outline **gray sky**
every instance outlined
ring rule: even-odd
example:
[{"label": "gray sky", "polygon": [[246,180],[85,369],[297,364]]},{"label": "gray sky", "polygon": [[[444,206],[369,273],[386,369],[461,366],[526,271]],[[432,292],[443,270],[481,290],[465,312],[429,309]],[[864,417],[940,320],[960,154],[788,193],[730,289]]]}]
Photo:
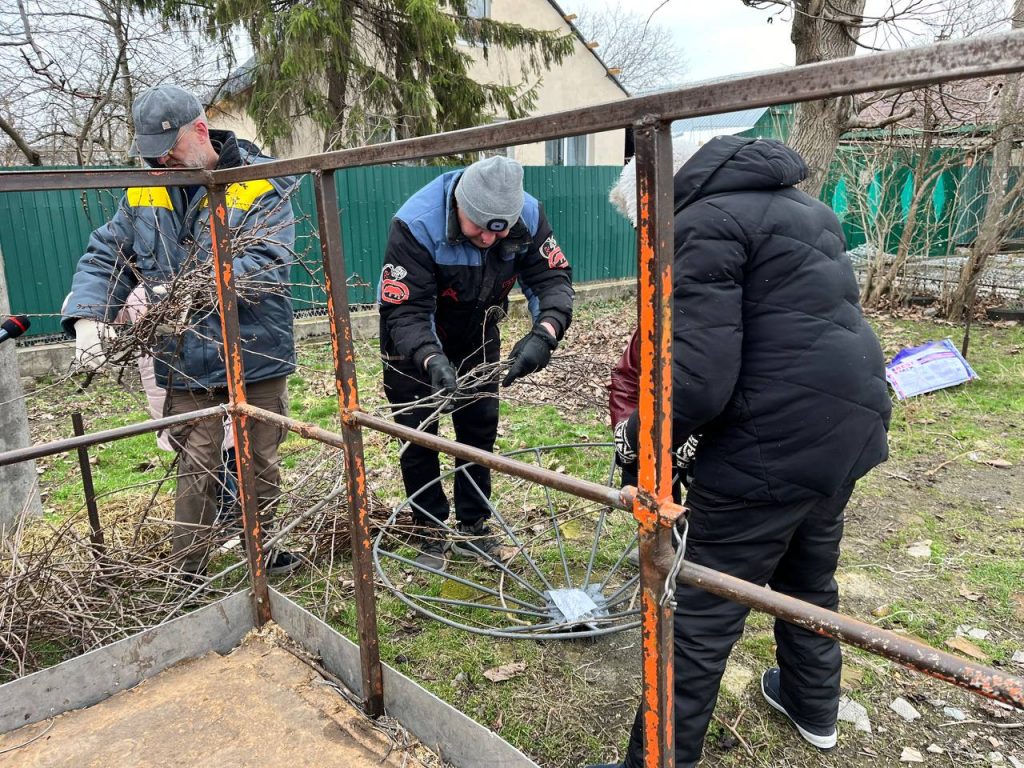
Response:
[{"label": "gray sky", "polygon": [[[738,0],[671,0],[656,12],[652,20],[670,29],[686,54],[688,63],[686,81],[693,81],[792,65],[794,56],[789,34],[788,14],[779,15],[746,7]],[[560,7],[567,13],[596,9],[616,4],[607,0],[559,0]],[[627,7],[632,11],[648,15],[661,4],[661,0],[631,0]]]},{"label": "gray sky", "polygon": [[[794,53],[790,39],[789,9],[761,10],[747,7],[739,0],[669,0],[662,5],[662,0],[558,0],[560,7],[567,13],[619,5],[646,16],[654,12],[653,21],[669,29],[688,58],[688,69],[685,79],[689,82],[794,65]],[[867,0],[866,15],[885,15],[895,8],[913,8],[916,16],[927,14],[935,20],[943,18],[947,9],[953,9],[953,16],[962,16],[968,26],[980,24],[990,13],[982,9],[991,7],[996,18],[1008,18],[1010,0]],[[934,32],[917,21],[901,18],[900,23],[866,31],[861,35],[861,43],[882,48],[894,48],[934,41]],[[988,26],[970,32],[963,30],[953,36],[993,32],[997,29]]]}]

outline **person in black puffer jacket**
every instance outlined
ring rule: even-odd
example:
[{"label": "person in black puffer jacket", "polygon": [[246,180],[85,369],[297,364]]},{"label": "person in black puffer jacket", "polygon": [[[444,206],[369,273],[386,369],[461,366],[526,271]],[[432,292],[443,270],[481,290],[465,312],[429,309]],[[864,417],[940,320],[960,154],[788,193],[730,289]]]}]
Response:
[{"label": "person in black puffer jacket", "polygon": [[[701,433],[685,504],[689,514],[686,559],[832,610],[838,607],[836,572],[845,508],[857,480],[887,458],[887,432],[891,409],[880,346],[858,304],[858,291],[839,222],[831,209],[794,187],[808,174],[803,158],[780,142],[719,136],[705,144],[674,176],[675,236],[673,347],[673,441],[678,447],[693,434]],[[679,585],[675,623],[675,755],[678,768],[697,764],[729,653],[742,632],[748,608],[693,587]],[[778,666],[764,672],[761,684],[766,701],[794,722],[803,738],[823,750],[835,745],[841,663],[839,643],[778,620],[775,626]],[[635,411],[617,436],[617,451],[628,454],[636,446],[638,421]],[[624,766],[642,766],[642,728],[638,713]]]}]

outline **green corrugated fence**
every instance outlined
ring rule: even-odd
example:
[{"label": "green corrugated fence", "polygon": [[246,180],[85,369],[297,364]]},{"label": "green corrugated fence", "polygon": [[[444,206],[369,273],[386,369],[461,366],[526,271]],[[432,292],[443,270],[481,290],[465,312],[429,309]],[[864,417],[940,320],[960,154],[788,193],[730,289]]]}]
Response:
[{"label": "green corrugated fence", "polygon": [[[34,316],[30,335],[59,334],[59,311],[91,231],[104,223],[114,212],[122,190],[0,192],[0,244],[4,257],[12,312]],[[614,166],[566,167],[529,166],[525,168],[525,188],[543,203],[555,233],[572,266],[576,283],[632,277],[636,274],[635,234],[627,221],[607,204],[607,193],[622,169]],[[338,172],[338,192],[351,303],[368,304],[375,301],[376,286],[391,217],[410,195],[446,169],[435,167],[387,167],[350,168]],[[298,220],[296,249],[307,268],[297,265],[293,271],[293,295],[297,311],[325,306],[318,243],[315,236],[315,206],[311,178],[305,177],[292,203]]]}]

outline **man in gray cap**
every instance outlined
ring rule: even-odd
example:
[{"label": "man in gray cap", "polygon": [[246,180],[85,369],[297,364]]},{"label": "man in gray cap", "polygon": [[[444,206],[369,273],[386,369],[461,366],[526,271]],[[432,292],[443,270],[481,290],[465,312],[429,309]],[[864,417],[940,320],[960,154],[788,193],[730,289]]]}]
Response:
[{"label": "man in gray cap", "polygon": [[[210,214],[205,187],[151,187],[128,188],[112,220],[93,232],[77,268],[63,314],[63,329],[76,339],[76,359],[81,368],[95,371],[106,362],[101,341],[113,337],[112,323],[135,288],[144,286],[149,304],[173,299],[183,276],[198,271],[212,276]],[[237,247],[232,260],[237,285],[249,284],[246,299],[238,301],[247,401],[281,415],[287,411],[287,377],[295,368],[292,304],[288,288],[294,241],[294,215],[289,200],[295,181],[288,177],[235,183],[227,188],[228,221]],[[198,98],[178,86],[164,83],[140,94],[131,108],[136,130],[133,148],[151,167],[219,169],[269,162],[256,146],[229,132],[211,129]],[[170,441],[179,455],[172,557],[183,578],[195,582],[206,570],[211,530],[215,519],[224,427],[220,418],[170,428]],[[215,298],[188,302],[185,326],[158,339],[155,349],[143,350],[153,356],[156,381],[167,392],[163,415],[175,415],[226,403],[228,398],[221,325]],[[278,446],[283,436],[279,428],[254,422],[251,428],[261,522],[270,522],[279,494]],[[292,554],[279,549],[268,556],[268,572],[288,572],[300,564]]]},{"label": "man in gray cap", "polygon": [[[507,296],[518,279],[527,298],[534,326],[513,348],[502,381],[504,386],[545,367],[572,319],[573,295],[570,267],[537,200],[523,191],[523,167],[508,158],[497,156],[482,160],[464,169],[443,174],[414,194],[399,210],[392,221],[378,292],[385,391],[398,423],[437,434],[436,410],[451,411],[457,441],[487,451],[493,450],[498,424],[498,380],[492,375],[480,376],[470,373],[475,366],[500,362],[499,322],[507,306]],[[440,467],[437,452],[410,444],[400,458],[406,493],[416,494],[413,516],[421,565],[443,570],[447,551],[493,564],[503,558],[504,549],[489,528],[491,478],[487,468],[473,464],[454,476],[455,532],[449,547],[449,502],[439,481]]]}]

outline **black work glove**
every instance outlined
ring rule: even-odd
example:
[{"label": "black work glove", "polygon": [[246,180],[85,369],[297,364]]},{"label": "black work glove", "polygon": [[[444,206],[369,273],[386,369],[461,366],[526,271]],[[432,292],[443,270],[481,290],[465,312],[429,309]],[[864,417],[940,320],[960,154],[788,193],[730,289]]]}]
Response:
[{"label": "black work glove", "polygon": [[535,325],[532,330],[515,344],[509,357],[510,367],[502,383],[502,387],[507,387],[517,379],[541,370],[546,367],[558,342],[543,326]]},{"label": "black work glove", "polygon": [[430,379],[432,393],[436,396],[443,396],[449,398],[442,411],[448,412],[454,409],[454,403],[452,397],[457,391],[457,372],[445,355],[441,354],[434,354],[426,364],[426,371]]},{"label": "black work glove", "polygon": [[637,460],[638,440],[638,417],[635,411],[631,416],[615,425],[614,430],[614,441],[616,460],[619,465],[625,467],[636,464]]}]

